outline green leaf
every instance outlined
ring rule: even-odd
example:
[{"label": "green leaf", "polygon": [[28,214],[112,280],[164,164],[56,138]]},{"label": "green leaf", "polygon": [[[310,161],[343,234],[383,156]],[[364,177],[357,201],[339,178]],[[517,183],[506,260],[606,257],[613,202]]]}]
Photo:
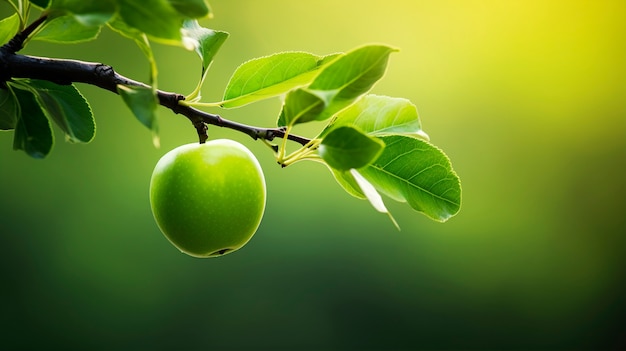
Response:
[{"label": "green leaf", "polygon": [[282,110],[277,123],[280,128],[288,125],[292,125],[298,122],[302,123],[310,121],[316,118],[323,110],[325,106],[324,101],[317,96],[306,89],[302,88],[298,88],[291,91],[287,94]]},{"label": "green leaf", "polygon": [[362,199],[367,199],[361,188],[354,178],[350,172],[338,170],[328,166],[338,184],[349,194],[357,198]]},{"label": "green leaf", "polygon": [[358,48],[341,57],[326,67],[321,72],[307,89],[317,92],[318,96],[323,97],[326,104],[326,111],[316,120],[321,120],[325,119],[349,104],[362,95],[371,89],[374,84],[384,75],[387,65],[389,55],[397,49],[382,45],[371,45]]},{"label": "green leaf", "polygon": [[195,90],[191,95],[187,97],[187,100],[200,100],[200,91],[206,77],[206,75],[214,57],[228,37],[230,35],[226,32],[213,30],[201,27],[196,20],[189,20],[184,22],[183,35],[183,41],[188,49],[192,49],[198,54],[202,61],[202,70],[200,80]]},{"label": "green leaf", "polygon": [[84,42],[96,39],[100,32],[100,26],[87,26],[77,20],[77,18],[72,15],[67,15],[65,16],[57,17],[47,23],[37,35],[32,39],[58,43],[75,43]]},{"label": "green leaf", "polygon": [[210,8],[208,4],[205,0],[168,0],[169,4],[173,6],[179,14],[192,19],[197,18],[202,18],[209,17],[211,13]]},{"label": "green leaf", "polygon": [[346,170],[339,170],[332,168],[328,167],[339,184],[346,192],[355,197],[362,200],[368,200],[373,207],[379,212],[387,214],[398,230],[400,229],[398,224],[386,207],[382,198],[378,192],[372,184],[360,174],[358,170],[354,169]]},{"label": "green leaf", "polygon": [[75,0],[52,0],[51,10],[58,10],[65,11],[76,14],[99,13],[114,13],[116,8],[116,3],[120,0],[99,0],[95,1]]},{"label": "green leaf", "polygon": [[127,25],[160,41],[165,43],[178,45],[181,41],[181,28],[183,23],[183,19],[175,8],[165,0],[144,0],[140,1],[134,0],[117,0],[119,14],[121,18]]},{"label": "green leaf", "polygon": [[15,96],[11,89],[7,87],[8,88],[0,88],[0,130],[10,130],[15,128],[18,119],[19,111],[19,106]]},{"label": "green leaf", "polygon": [[158,99],[151,88],[131,86],[118,85],[117,90],[125,103],[131,110],[135,116],[143,125],[152,130],[156,128],[157,125],[156,120],[156,111],[158,104]]},{"label": "green leaf", "polygon": [[29,91],[19,89],[15,89],[14,92],[20,106],[21,116],[18,121],[15,129],[13,146],[14,150],[23,150],[29,155],[34,158],[44,158],[51,150],[53,143],[53,134],[50,126],[50,122],[42,110],[33,93]]},{"label": "green leaf", "polygon": [[200,26],[196,20],[189,20],[184,22],[183,31],[184,39],[187,44],[185,46],[194,50],[198,54],[202,61],[202,69],[203,75],[212,62],[214,57],[228,37],[229,35],[227,32],[211,30]]},{"label": "green leaf", "polygon": [[400,227],[391,214],[387,209],[380,195],[376,190],[374,186],[368,181],[355,169],[352,169],[348,171],[350,175],[354,180],[354,181],[358,186],[360,190],[365,196],[370,203],[378,212],[387,214],[392,222],[399,231]]},{"label": "green leaf", "polygon": [[414,209],[437,221],[445,221],[456,214],[460,210],[461,200],[461,191],[460,180],[452,168],[448,157],[439,149],[426,141],[410,137],[397,135],[380,137],[385,143],[385,147],[379,158],[367,167],[360,169],[359,172],[381,192],[397,201],[406,202]]},{"label": "green leaf", "polygon": [[42,108],[45,114],[57,124],[66,135],[69,141],[87,143],[91,141],[95,135],[95,124],[93,115],[90,107],[85,99],[73,85],[59,85],[47,81],[39,80],[29,80],[28,84],[34,94],[37,101]]},{"label": "green leaf", "polygon": [[158,104],[158,99],[153,90],[148,87],[141,87],[118,85],[117,90],[119,94],[138,120],[145,126],[153,132],[153,142],[155,146],[159,146],[157,118],[156,111]]},{"label": "green leaf", "polygon": [[[316,108],[317,114],[308,113],[292,113],[296,118],[290,118],[285,112],[285,120],[287,124],[303,123],[316,120],[321,121],[329,118],[351,104],[358,98],[369,90],[384,75],[389,55],[396,49],[381,45],[371,45],[358,48],[341,56],[323,68],[314,80],[306,89],[309,95],[313,95],[324,104],[322,109]],[[304,94],[293,91],[285,99],[284,109],[294,111],[300,106],[308,106],[314,99]],[[294,97],[288,98],[292,94],[299,94]],[[306,101],[298,101],[303,97]],[[310,106],[309,110],[314,109]]]},{"label": "green leaf", "polygon": [[418,115],[417,108],[407,99],[373,95],[366,95],[350,106],[338,113],[330,126],[321,134],[324,135],[336,128],[343,126],[356,126],[362,131],[370,135],[381,136],[396,134],[417,137],[428,140],[428,136],[421,128],[421,124]]},{"label": "green leaf", "polygon": [[318,73],[319,69],[333,60],[337,55],[335,54],[323,57],[304,52],[283,52],[268,56],[254,59],[244,63],[237,68],[226,87],[221,106],[226,108],[239,107],[257,101],[277,96],[285,93],[294,88],[310,83]]},{"label": "green leaf", "polygon": [[52,0],[51,8],[51,14],[71,14],[77,22],[86,27],[97,26],[103,26],[113,15],[117,11],[116,6],[116,0],[99,0],[95,1],[75,0]]},{"label": "green leaf", "polygon": [[381,153],[384,147],[384,143],[380,139],[369,137],[353,127],[343,126],[332,130],[322,141],[317,152],[327,164],[333,168],[340,170],[346,170],[364,167],[374,161]]},{"label": "green leaf", "polygon": [[43,9],[47,8],[50,2],[50,0],[29,0],[30,2],[31,3]]},{"label": "green leaf", "polygon": [[18,14],[14,14],[1,20],[0,21],[0,46],[6,43],[17,34],[20,24],[20,20]]},{"label": "green leaf", "polygon": [[338,94],[342,96],[351,97],[356,97],[368,91],[373,85],[377,81],[383,76],[386,68],[389,55],[398,50],[391,47],[383,45],[367,45],[358,48],[347,53],[329,65],[320,73],[309,87],[312,90],[321,90],[326,91],[335,90],[339,90]]}]

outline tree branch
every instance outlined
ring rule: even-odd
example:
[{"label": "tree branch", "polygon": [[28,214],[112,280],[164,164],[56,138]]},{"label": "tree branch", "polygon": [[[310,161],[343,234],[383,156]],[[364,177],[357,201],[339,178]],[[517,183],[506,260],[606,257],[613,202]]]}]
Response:
[{"label": "tree branch", "polygon": [[[27,78],[45,80],[64,85],[75,83],[83,83],[93,85],[117,94],[117,85],[149,87],[145,84],[120,75],[110,66],[104,64],[74,60],[37,57],[17,54],[15,45],[10,42],[0,48],[0,80],[1,84],[12,78]],[[291,134],[285,135],[285,130],[281,128],[263,128],[247,125],[224,119],[218,115],[208,113],[180,103],[184,99],[184,95],[158,90],[157,95],[160,105],[168,108],[177,114],[183,115],[189,119],[197,130],[202,144],[206,139],[206,124],[232,129],[246,134],[255,139],[262,139],[270,141],[276,138],[285,138],[305,146],[311,139]]]}]

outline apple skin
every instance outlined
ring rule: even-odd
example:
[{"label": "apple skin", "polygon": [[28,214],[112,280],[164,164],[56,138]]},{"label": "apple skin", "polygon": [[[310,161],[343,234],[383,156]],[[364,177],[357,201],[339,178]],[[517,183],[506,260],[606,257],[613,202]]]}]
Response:
[{"label": "apple skin", "polygon": [[235,141],[227,139],[216,139],[203,144],[195,143],[180,146],[166,153],[157,163],[152,175],[150,185],[150,201],[153,214],[158,227],[169,241],[182,252],[194,257],[200,258],[221,256],[239,249],[249,241],[259,227],[264,212],[266,200],[266,186],[264,176],[258,160],[246,147]]}]

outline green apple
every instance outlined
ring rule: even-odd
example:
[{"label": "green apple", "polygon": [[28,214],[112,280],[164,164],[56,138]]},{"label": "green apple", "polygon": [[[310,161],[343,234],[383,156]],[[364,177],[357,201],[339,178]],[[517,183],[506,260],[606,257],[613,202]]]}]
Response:
[{"label": "green apple", "polygon": [[217,257],[237,250],[247,243],[259,227],[264,211],[266,199],[266,186],[264,176],[258,160],[244,145],[232,140],[220,139],[209,141],[203,144],[196,143],[179,146],[165,154],[156,165],[151,178],[150,189],[150,200],[152,212],[159,228],[170,242],[182,252],[195,257]]}]

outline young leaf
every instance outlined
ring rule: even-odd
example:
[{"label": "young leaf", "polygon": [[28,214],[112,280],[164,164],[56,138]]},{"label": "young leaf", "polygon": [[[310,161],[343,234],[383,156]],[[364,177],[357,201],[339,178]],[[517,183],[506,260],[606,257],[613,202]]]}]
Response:
[{"label": "young leaf", "polygon": [[6,43],[17,34],[20,24],[20,20],[18,14],[14,14],[1,20],[0,21],[0,46]]},{"label": "young leaf", "polygon": [[384,147],[384,143],[379,139],[367,136],[360,131],[352,127],[347,126],[343,126],[332,130],[322,141],[318,150],[319,154],[326,163],[333,168],[340,170],[346,170],[364,167],[374,161],[380,154]]},{"label": "young leaf", "polygon": [[196,20],[189,20],[184,22],[183,33],[183,40],[186,48],[195,50],[202,60],[202,71],[200,80],[194,92],[187,97],[187,100],[199,100],[201,88],[204,82],[206,75],[215,55],[229,36],[227,32],[213,30],[201,27]]},{"label": "young leaf", "polygon": [[324,120],[351,103],[363,94],[370,90],[373,85],[384,75],[388,60],[390,54],[397,50],[391,47],[380,45],[369,45],[354,50],[341,57],[326,67],[322,71],[311,84],[308,88],[313,91],[317,91],[320,97],[325,97],[326,109],[324,113],[316,120]]},{"label": "young leaf", "polygon": [[21,116],[18,121],[15,129],[13,146],[14,150],[23,150],[29,155],[34,158],[44,158],[51,150],[53,143],[53,136],[49,121],[44,113],[32,92],[15,88],[14,92],[20,106]]},{"label": "young leaf", "polygon": [[366,95],[350,106],[338,113],[332,123],[321,135],[324,135],[336,128],[343,126],[356,126],[362,131],[370,135],[379,136],[398,134],[417,137],[428,140],[428,135],[421,129],[421,125],[415,105],[406,99],[374,95]]},{"label": "young leaf", "polygon": [[289,92],[286,97],[277,124],[280,127],[311,121],[323,111],[324,107],[324,101],[314,94],[303,88],[298,88]]},{"label": "young leaf", "polygon": [[326,91],[339,90],[338,95],[347,97],[350,96],[355,97],[367,92],[373,85],[377,81],[383,76],[386,68],[389,55],[393,52],[398,50],[388,46],[382,45],[367,45],[358,48],[347,53],[328,66],[320,73],[309,87],[312,90],[321,90]]},{"label": "young leaf", "polygon": [[19,110],[18,103],[14,94],[10,88],[0,88],[0,130],[10,130],[15,128],[18,118]]},{"label": "young leaf", "polygon": [[[358,48],[341,56],[323,68],[314,80],[306,89],[308,95],[313,95],[323,104],[323,108],[319,108],[316,101],[316,114],[309,112],[305,114],[294,113],[297,118],[290,118],[286,112],[284,121],[288,124],[303,123],[315,120],[321,121],[329,118],[352,103],[371,88],[384,74],[389,55],[396,50],[388,46],[376,45],[370,45]],[[286,98],[283,109],[294,111],[300,106],[305,106],[314,99],[301,93],[297,93],[296,97]],[[304,96],[306,101],[299,101]]]},{"label": "young leaf", "polygon": [[184,40],[187,44],[185,46],[193,50],[198,54],[202,61],[202,72],[204,73],[208,68],[212,62],[215,55],[221,47],[229,35],[227,32],[211,30],[200,26],[196,20],[188,20],[184,22],[183,30]]},{"label": "young leaf", "polygon": [[211,12],[208,3],[204,0],[168,0],[169,4],[173,6],[179,14],[191,19],[198,18],[202,18],[209,17]]},{"label": "young leaf", "polygon": [[438,148],[423,140],[405,136],[396,135],[380,137],[385,143],[385,147],[380,157],[367,167],[360,169],[359,172],[381,192],[397,201],[406,202],[414,209],[437,221],[445,221],[456,214],[460,210],[461,198],[461,188],[459,178],[453,170],[447,156]]},{"label": "young leaf", "polygon": [[96,39],[100,32],[100,26],[86,26],[72,15],[67,15],[65,16],[57,17],[47,23],[37,35],[32,39],[58,43],[75,43],[84,42]]},{"label": "young leaf", "polygon": [[221,106],[227,108],[239,107],[249,103],[281,95],[294,88],[307,84],[313,80],[319,69],[333,60],[337,55],[335,54],[323,57],[303,52],[285,52],[250,60],[238,67],[232,76],[226,88]]},{"label": "young leaf", "polygon": [[135,116],[141,123],[152,131],[153,135],[153,144],[158,147],[159,143],[158,134],[158,129],[156,111],[158,105],[158,101],[157,97],[152,89],[147,87],[132,87],[121,85],[117,85],[117,91],[125,103],[131,110]]},{"label": "young leaf", "polygon": [[28,84],[34,94],[37,101],[42,108],[45,114],[53,120],[65,133],[69,141],[87,143],[91,141],[95,135],[95,124],[93,115],[89,105],[85,99],[73,85],[59,85],[47,81],[39,80],[29,80]]}]

